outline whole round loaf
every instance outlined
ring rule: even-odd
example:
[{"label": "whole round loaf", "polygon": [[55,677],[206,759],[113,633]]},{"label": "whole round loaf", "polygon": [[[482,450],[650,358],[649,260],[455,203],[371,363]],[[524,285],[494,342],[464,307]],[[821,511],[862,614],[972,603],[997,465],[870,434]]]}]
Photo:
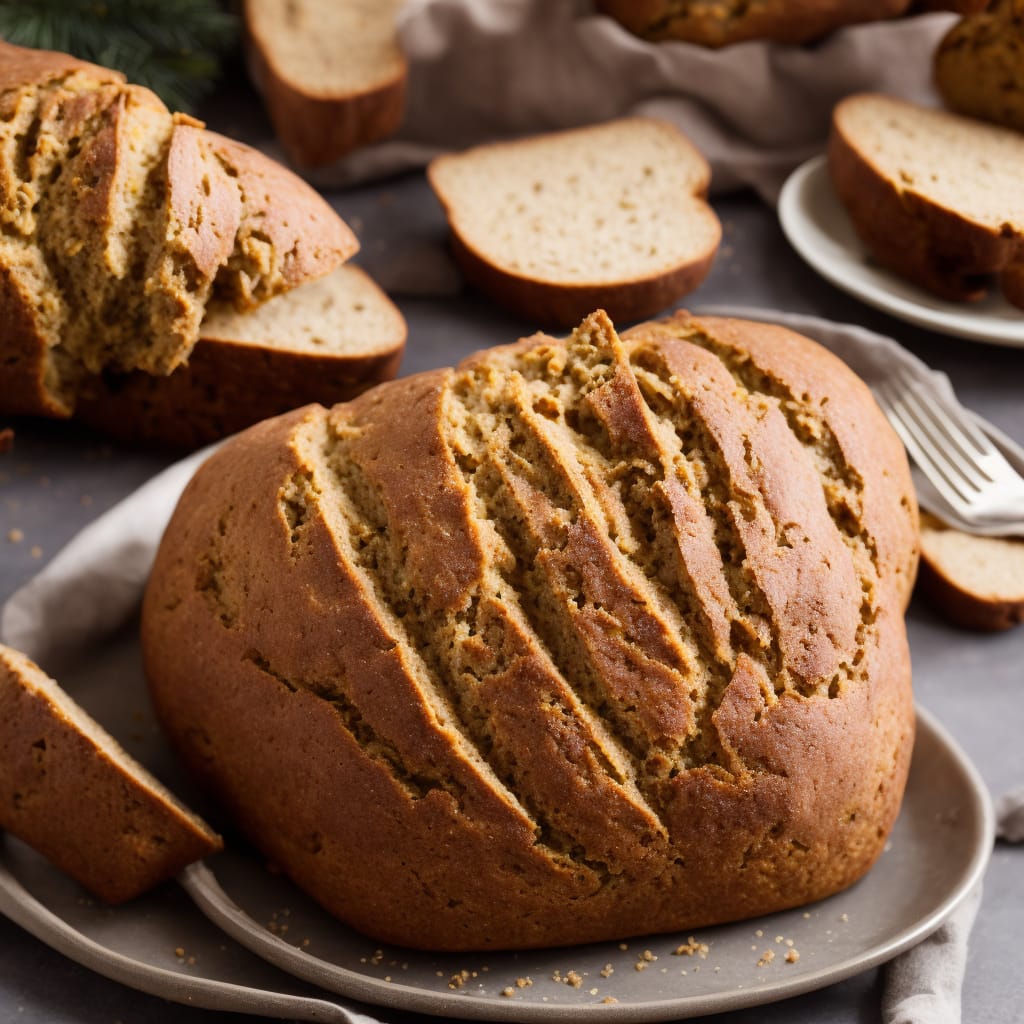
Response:
[{"label": "whole round loaf", "polygon": [[861,381],[821,347],[780,327],[680,315],[617,335],[604,313],[596,313],[565,342],[540,335],[439,370],[388,383],[331,410],[309,406],[249,429],[213,455],[184,492],[159,551],[144,602],[142,630],[147,674],[160,719],[183,757],[265,854],[336,916],[379,940],[438,950],[543,947],[689,928],[770,912],[824,897],[858,880],[881,851],[901,803],[913,735],[909,660],[902,614],[916,567],[917,513],[904,452]]}]

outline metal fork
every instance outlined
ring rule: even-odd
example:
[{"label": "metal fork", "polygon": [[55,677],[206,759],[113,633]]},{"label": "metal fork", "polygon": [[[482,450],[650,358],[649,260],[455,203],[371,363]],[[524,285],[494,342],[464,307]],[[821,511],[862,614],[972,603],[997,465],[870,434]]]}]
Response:
[{"label": "metal fork", "polygon": [[[1007,533],[1024,532],[1024,479],[952,394],[940,389],[930,376],[901,365],[894,368],[891,377],[873,385],[872,389],[879,404],[915,462],[950,508],[965,525],[985,526],[987,532],[1003,524]],[[940,516],[943,510],[933,509]]]}]

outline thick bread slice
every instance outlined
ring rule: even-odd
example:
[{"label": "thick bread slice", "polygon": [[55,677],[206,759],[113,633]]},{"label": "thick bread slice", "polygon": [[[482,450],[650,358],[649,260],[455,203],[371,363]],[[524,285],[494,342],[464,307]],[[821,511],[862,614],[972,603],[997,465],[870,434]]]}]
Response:
[{"label": "thick bread slice", "polygon": [[467,279],[492,298],[534,323],[570,326],[598,306],[615,319],[628,322],[662,310],[698,286],[709,271],[721,238],[720,223],[705,199],[710,180],[709,164],[672,124],[648,118],[628,118],[591,127],[480,147],[435,159],[428,168],[429,179],[448,216],[455,256]]},{"label": "thick bread slice", "polygon": [[922,593],[949,619],[966,628],[984,631],[1003,630],[1024,622],[1024,539],[987,537],[972,535],[948,526],[930,514],[921,514],[921,561],[920,582]]},{"label": "thick bread slice", "polygon": [[120,903],[177,874],[185,865],[222,849],[221,839],[128,753],[28,658],[13,649],[0,645],[0,827],[17,836],[106,902]]},{"label": "thick bread slice", "polygon": [[916,556],[916,512],[906,455],[866,388],[839,360],[805,338],[752,323],[680,315],[618,335],[598,312],[564,341],[542,335],[480,353],[460,365],[386,383],[331,411],[311,406],[256,425],[214,452],[185,490],[157,554],[142,609],[143,650],[155,706],[176,747],[264,853],[334,913],[380,940],[438,950],[537,947],[651,934],[770,912],[837,891],[864,873],[886,844],[909,766],[914,719],[902,605]]},{"label": "thick bread slice", "polygon": [[299,165],[316,166],[332,162],[357,147],[387,137],[399,127],[404,111],[408,65],[396,39],[395,18],[403,0],[247,0],[243,10],[250,43],[251,66],[277,135],[289,157]]},{"label": "thick bread slice", "polygon": [[312,402],[328,405],[349,399],[377,382],[395,377],[405,345],[407,330],[403,316],[366,273],[354,265],[346,264],[324,277],[311,281],[242,314],[222,304],[210,307],[189,362],[164,378],[138,372],[126,375],[108,373],[93,380],[79,398],[76,416],[82,421],[114,437],[152,442],[179,448],[193,448],[235,432],[263,419]]},{"label": "thick bread slice", "polygon": [[961,114],[984,119],[1024,132],[1024,0],[996,0],[988,10],[966,18],[952,28],[943,39],[935,54],[935,82],[947,106]]},{"label": "thick bread slice", "polygon": [[0,43],[0,104],[6,117],[0,123],[0,265],[5,279],[3,317],[17,326],[13,347],[0,371],[0,408],[7,412],[70,415],[82,379],[110,367],[166,374],[183,361],[195,343],[205,306],[216,291],[241,308],[335,268],[358,248],[357,240],[324,200],[305,183],[256,152],[208,132],[191,119],[171,114],[151,92],[125,83],[116,75],[58,54],[28,50]]},{"label": "thick bread slice", "polygon": [[1024,138],[1016,132],[891,97],[874,94],[857,94],[841,101],[834,110],[828,153],[830,175],[860,237],[881,264],[948,300],[963,301],[981,298],[997,276],[1024,251],[1024,192],[1020,187],[1020,169],[1024,164]]}]

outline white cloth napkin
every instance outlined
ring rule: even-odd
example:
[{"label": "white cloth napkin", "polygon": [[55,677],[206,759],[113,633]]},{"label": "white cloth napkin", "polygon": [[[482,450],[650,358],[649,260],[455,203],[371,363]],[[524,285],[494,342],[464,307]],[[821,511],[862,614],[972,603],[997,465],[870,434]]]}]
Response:
[{"label": "white cloth napkin", "polygon": [[788,172],[824,147],[832,106],[843,96],[856,91],[878,91],[933,103],[931,64],[935,46],[954,20],[950,14],[932,14],[847,27],[814,44],[798,46],[752,41],[715,50],[680,42],[649,42],[635,37],[609,17],[594,13],[590,0],[408,0],[399,16],[399,34],[410,68],[405,119],[395,138],[355,152],[331,166],[308,173],[319,186],[347,185],[421,166],[438,153],[482,142],[583,125],[630,114],[655,116],[677,123],[706,155],[713,166],[713,191],[722,192],[749,184],[773,202]]},{"label": "white cloth napkin", "polygon": [[[135,614],[157,545],[183,488],[210,451],[205,449],[168,468],[80,532],[41,573],[10,598],[0,618],[0,638],[26,653],[57,674],[61,663],[113,633]],[[933,935],[886,967],[883,1006],[884,1024],[959,1024],[961,991],[969,935],[981,897],[980,886]],[[815,317],[764,310],[730,308],[718,311],[781,323],[814,338],[835,352],[870,383],[898,361],[919,367],[921,362],[890,339],[856,326],[837,324]],[[999,837],[1005,841],[1024,842],[1024,792],[1024,787],[1002,798],[997,805]]]}]

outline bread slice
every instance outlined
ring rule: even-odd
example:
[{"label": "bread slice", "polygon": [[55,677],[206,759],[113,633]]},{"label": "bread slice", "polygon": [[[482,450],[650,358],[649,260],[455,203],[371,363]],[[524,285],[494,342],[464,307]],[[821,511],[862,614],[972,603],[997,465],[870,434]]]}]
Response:
[{"label": "bread slice", "polygon": [[1024,131],[1024,0],[996,0],[989,9],[966,18],[951,28],[938,47],[935,57],[935,82],[946,105],[957,112]]},{"label": "bread slice", "polygon": [[856,229],[878,262],[941,297],[955,301],[976,300],[985,295],[995,278],[1024,252],[1024,192],[1020,187],[1020,169],[1024,164],[1024,138],[1016,132],[879,94],[857,94],[841,101],[834,110],[828,154],[831,177]]},{"label": "bread slice", "polygon": [[407,330],[403,316],[367,274],[357,266],[346,264],[324,277],[311,281],[242,314],[223,304],[209,309],[189,362],[164,378],[137,372],[127,375],[109,373],[93,381],[78,401],[77,418],[110,435],[128,440],[141,440],[178,448],[193,448],[238,431],[262,419],[314,402],[329,405],[349,399],[375,383],[395,376],[404,350]]},{"label": "bread slice", "polygon": [[185,865],[222,849],[221,839],[116,742],[31,660],[13,649],[0,645],[0,826],[27,843],[101,899],[110,903],[120,903],[177,874]]},{"label": "bread slice", "polygon": [[216,295],[229,297],[241,308],[335,268],[359,247],[354,236],[326,202],[304,182],[255,151],[205,131],[197,121],[170,113],[151,92],[125,83],[120,75],[61,55],[0,44],[0,218],[4,223],[0,246],[0,315],[13,326],[13,341],[0,374],[0,407],[4,412],[70,416],[82,378],[109,368],[167,374],[185,360],[196,342],[205,306]]},{"label": "bread slice", "polygon": [[332,162],[357,147],[390,135],[399,127],[404,111],[408,64],[397,42],[395,21],[401,0],[247,0],[243,8],[250,44],[250,64],[277,135],[288,156],[297,164],[312,167]]},{"label": "bread slice", "polygon": [[699,285],[710,268],[721,238],[720,223],[705,199],[710,181],[710,167],[695,147],[672,124],[648,118],[626,118],[596,126],[479,147],[435,159],[428,167],[429,181],[448,215],[455,257],[468,280],[486,294],[532,322],[554,326],[572,326],[597,307],[605,308],[614,320],[631,321],[662,310]]},{"label": "bread slice", "polygon": [[922,512],[921,523],[921,565],[919,579],[922,591],[945,616],[963,627],[983,631],[1005,630],[1024,621],[1024,539],[976,536],[947,526],[935,517]]}]

